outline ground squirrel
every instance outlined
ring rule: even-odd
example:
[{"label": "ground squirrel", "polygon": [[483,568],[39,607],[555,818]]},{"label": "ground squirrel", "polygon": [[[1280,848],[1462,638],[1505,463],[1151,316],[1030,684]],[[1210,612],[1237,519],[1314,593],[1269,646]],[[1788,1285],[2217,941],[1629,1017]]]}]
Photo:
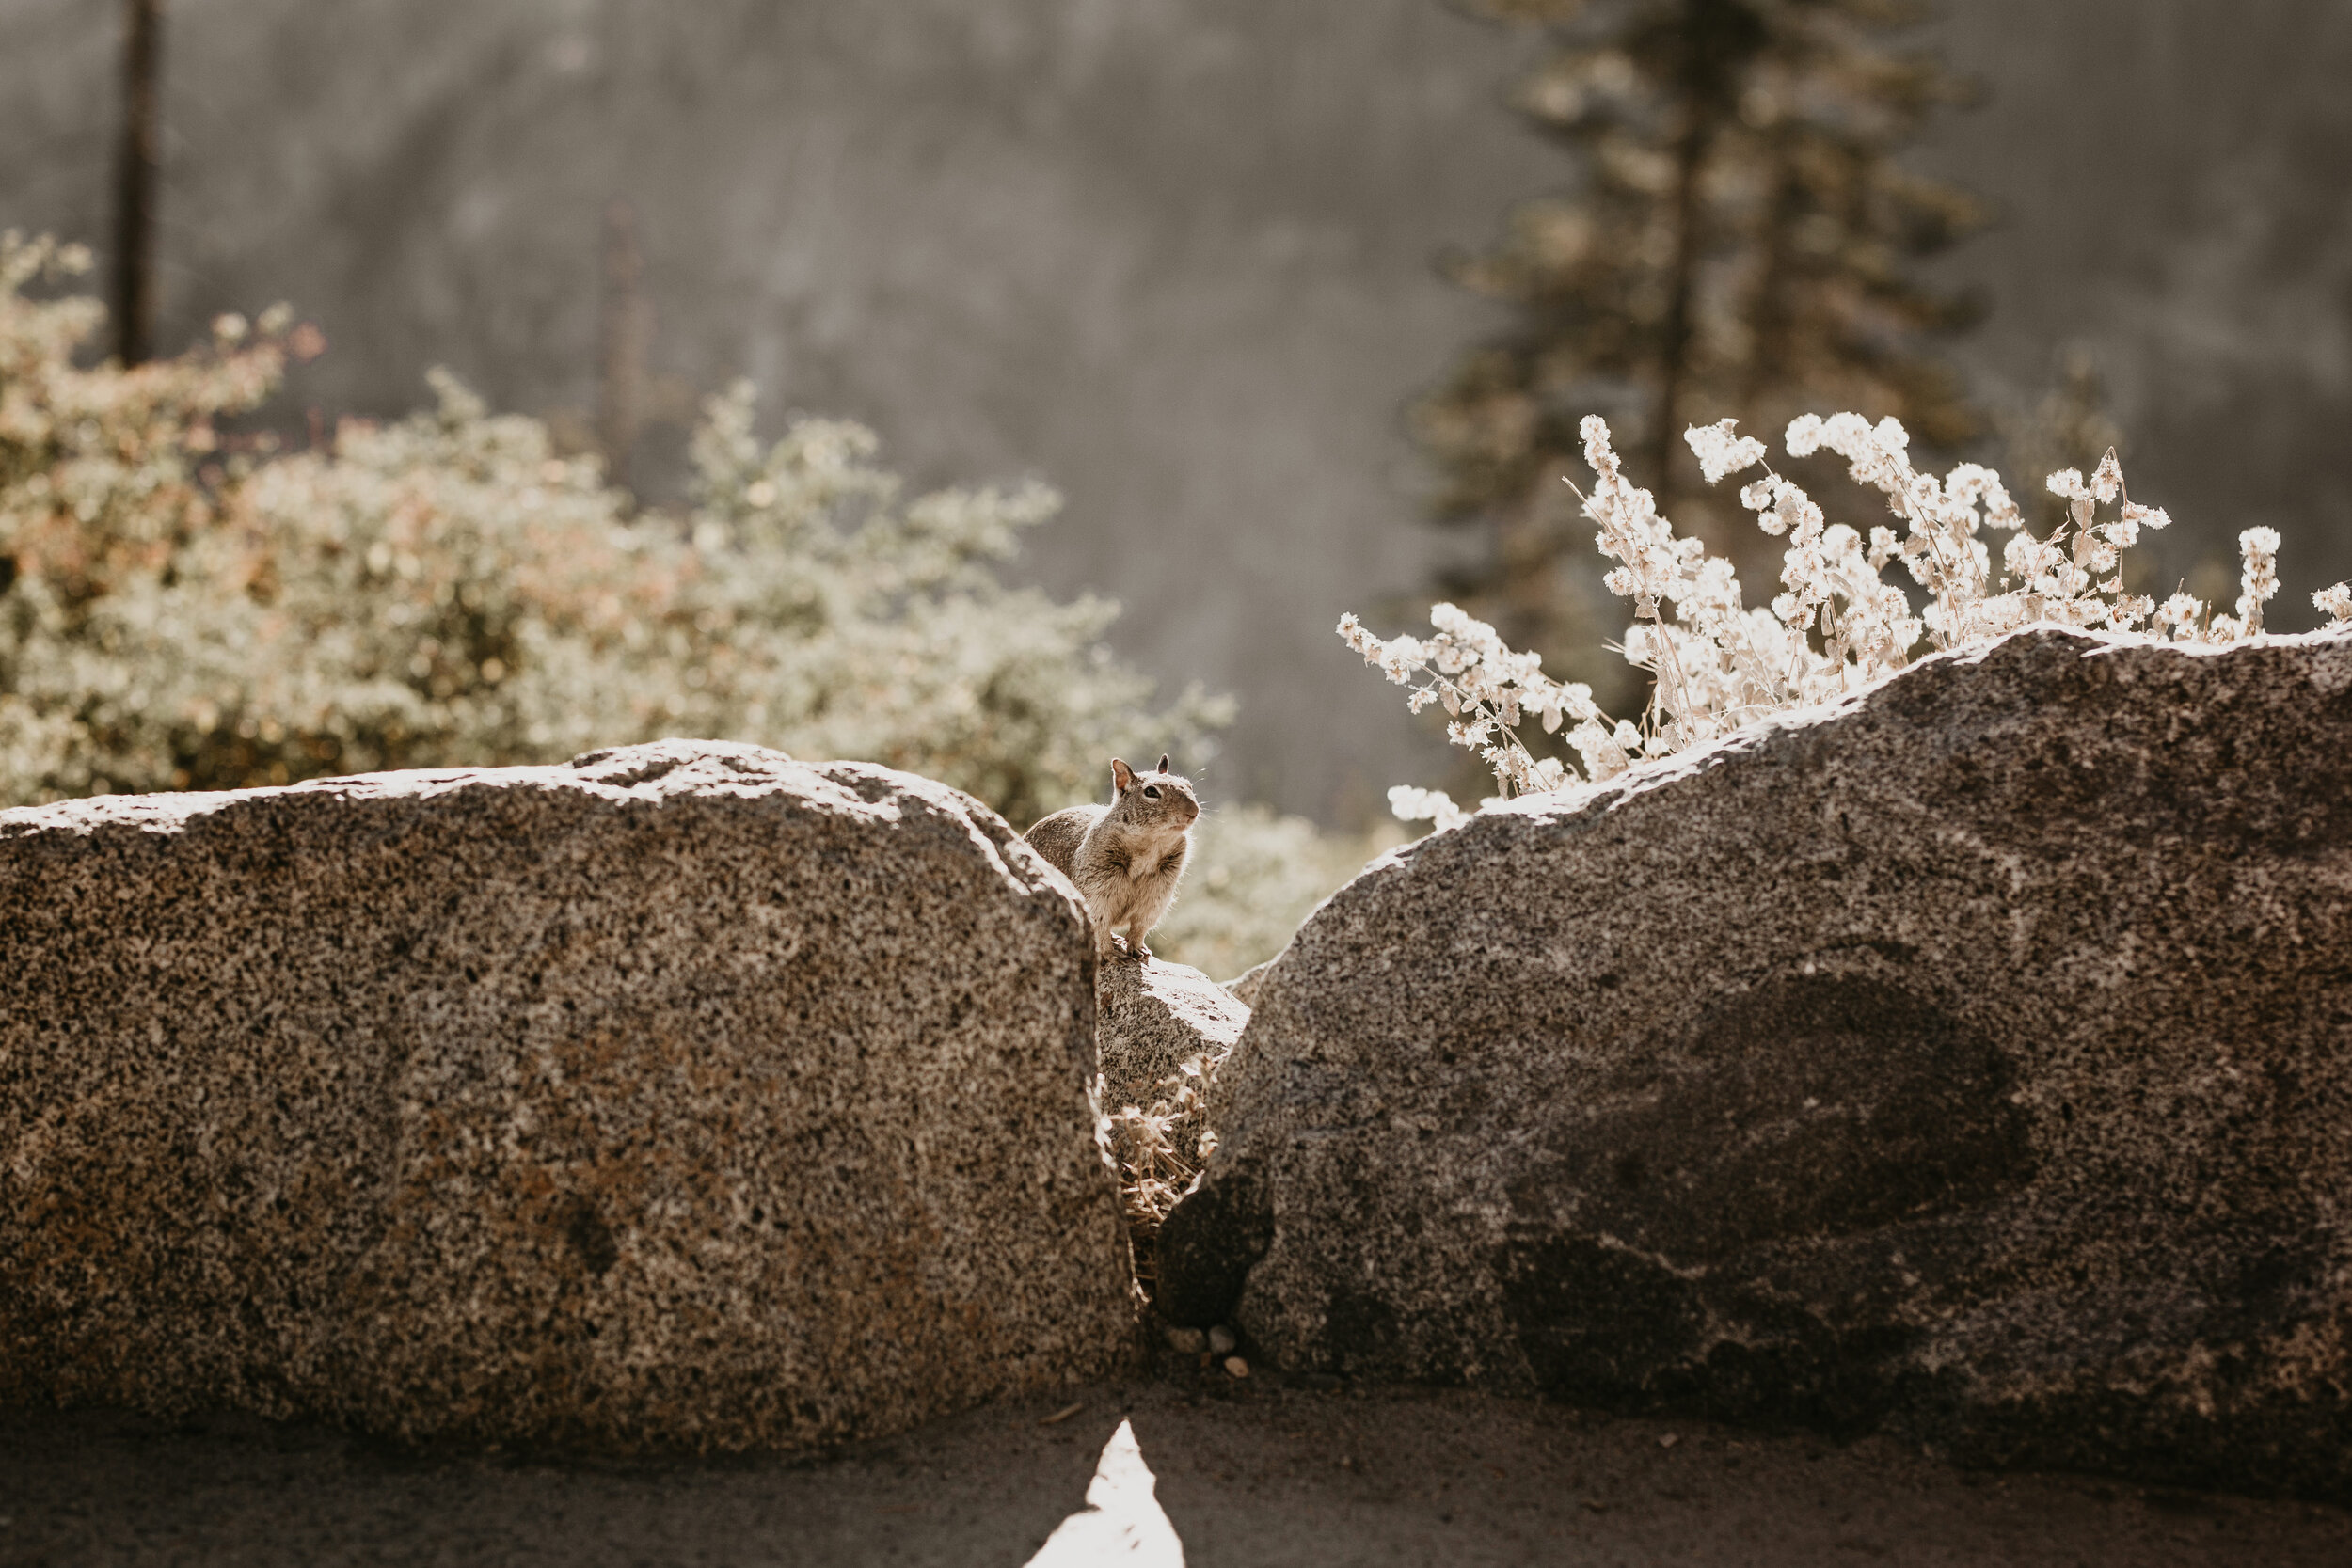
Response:
[{"label": "ground squirrel", "polygon": [[1055,813],[1035,823],[1025,836],[1027,842],[1077,887],[1091,923],[1098,954],[1106,958],[1115,956],[1114,932],[1124,931],[1127,953],[1140,959],[1152,957],[1142,940],[1171,904],[1191,847],[1188,832],[1200,811],[1189,780],[1168,772],[1170,758],[1164,754],[1156,771],[1138,774],[1116,757],[1111,764],[1115,800],[1110,806],[1080,805]]}]

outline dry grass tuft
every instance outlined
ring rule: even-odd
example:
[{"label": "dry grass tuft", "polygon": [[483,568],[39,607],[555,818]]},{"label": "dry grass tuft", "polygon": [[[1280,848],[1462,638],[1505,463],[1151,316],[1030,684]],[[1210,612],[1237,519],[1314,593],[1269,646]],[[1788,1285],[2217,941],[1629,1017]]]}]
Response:
[{"label": "dry grass tuft", "polygon": [[1156,1238],[1162,1224],[1214,1154],[1216,1141],[1205,1119],[1206,1090],[1219,1060],[1204,1053],[1189,1059],[1152,1087],[1150,1105],[1127,1105],[1109,1116],[1110,1145],[1119,1179],[1122,1209],[1128,1223],[1138,1281],[1149,1294],[1156,1284]]}]

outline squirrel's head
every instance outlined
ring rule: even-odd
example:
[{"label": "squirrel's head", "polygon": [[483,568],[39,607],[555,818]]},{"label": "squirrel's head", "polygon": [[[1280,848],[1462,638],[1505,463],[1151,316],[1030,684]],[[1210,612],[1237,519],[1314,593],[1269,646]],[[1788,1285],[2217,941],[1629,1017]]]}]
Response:
[{"label": "squirrel's head", "polygon": [[1113,812],[1123,820],[1141,826],[1167,826],[1182,832],[1200,816],[1200,807],[1190,781],[1169,771],[1170,756],[1164,754],[1156,770],[1137,772],[1117,757],[1111,761],[1114,794]]}]

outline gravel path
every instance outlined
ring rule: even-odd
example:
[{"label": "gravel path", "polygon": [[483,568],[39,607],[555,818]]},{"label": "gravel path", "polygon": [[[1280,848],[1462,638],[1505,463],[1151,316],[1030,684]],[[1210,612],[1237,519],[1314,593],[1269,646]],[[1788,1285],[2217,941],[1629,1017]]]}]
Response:
[{"label": "gravel path", "polygon": [[1044,1424],[1069,1400],[980,1410],[818,1464],[750,1460],[617,1465],[505,1454],[436,1455],[395,1452],[328,1432],[226,1418],[173,1426],[111,1413],[0,1412],[0,1564],[928,1564],[1020,1567],[1083,1502],[1100,1452],[1125,1418],[1190,1568],[1249,1564],[2252,1564],[2339,1568],[2352,1560],[2352,1513],[2333,1507],[2148,1489],[2081,1477],[1963,1473],[1883,1438],[1844,1446],[1804,1436],[1765,1436],[1689,1423],[1610,1418],[1528,1402],[1426,1390],[1308,1390],[1217,1377],[1145,1383],[1086,1389],[1075,1413]]}]

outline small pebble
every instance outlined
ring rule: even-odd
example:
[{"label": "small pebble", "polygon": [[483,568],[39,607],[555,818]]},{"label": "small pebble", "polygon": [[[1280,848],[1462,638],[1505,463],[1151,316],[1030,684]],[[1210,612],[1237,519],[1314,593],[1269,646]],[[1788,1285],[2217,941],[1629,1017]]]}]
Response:
[{"label": "small pebble", "polygon": [[1220,1325],[1210,1329],[1206,1337],[1210,1351],[1220,1356],[1229,1355],[1236,1349],[1237,1338],[1230,1328]]},{"label": "small pebble", "polygon": [[1171,1327],[1167,1332],[1168,1340],[1172,1349],[1182,1354],[1197,1354],[1204,1353],[1207,1347],[1207,1339],[1201,1331],[1196,1328]]},{"label": "small pebble", "polygon": [[1223,1363],[1224,1370],[1234,1378],[1246,1378],[1248,1374],[1248,1368],[1247,1362],[1236,1354],[1226,1357]]},{"label": "small pebble", "polygon": [[1679,1441],[1679,1435],[1675,1433],[1667,1433],[1659,1438],[1659,1446],[1662,1449],[1672,1449]]}]

